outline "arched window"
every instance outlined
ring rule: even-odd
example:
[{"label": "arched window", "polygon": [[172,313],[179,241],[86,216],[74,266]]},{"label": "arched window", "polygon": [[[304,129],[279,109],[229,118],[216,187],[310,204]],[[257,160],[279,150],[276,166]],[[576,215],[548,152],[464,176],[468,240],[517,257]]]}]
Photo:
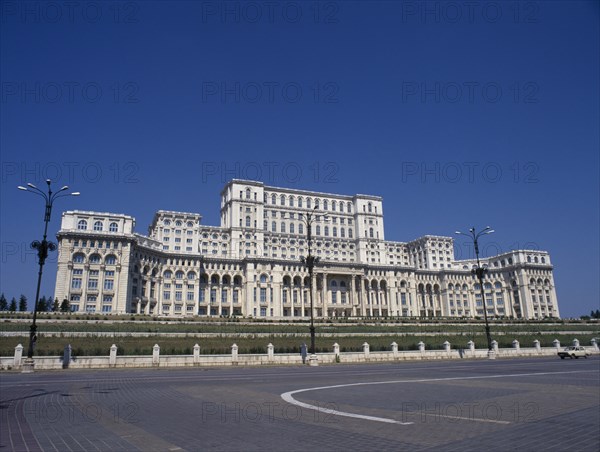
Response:
[{"label": "arched window", "polygon": [[328,202],[329,201],[325,200],[323,202],[323,210],[328,210]]},{"label": "arched window", "polygon": [[303,228],[303,224],[301,223],[299,223],[298,228],[298,233],[300,234],[304,234]]},{"label": "arched window", "polygon": [[182,226],[182,222],[181,220],[177,220],[175,224],[175,225],[179,227]]},{"label": "arched window", "polygon": [[76,227],[80,230],[84,230],[87,229],[87,221],[85,220],[79,220],[78,225],[78,227]]},{"label": "arched window", "polygon": [[165,279],[171,279],[172,277],[172,272],[169,270],[168,270],[163,273],[164,280]]},{"label": "arched window", "polygon": [[[340,228],[340,237],[345,238],[345,228]],[[340,206],[342,205],[341,203]]]},{"label": "arched window", "polygon": [[286,231],[286,227],[285,222],[281,222],[280,231],[281,233],[285,233]]},{"label": "arched window", "polygon": [[337,207],[337,205],[336,201],[332,201],[332,211],[336,211]]},{"label": "arched window", "polygon": [[188,271],[187,278],[190,280],[194,280],[196,276],[195,272],[191,271],[189,273]]},{"label": "arched window", "polygon": [[268,279],[268,278],[266,274],[262,274],[260,277],[260,282],[262,283],[266,283]]},{"label": "arched window", "polygon": [[100,255],[96,254],[93,254],[90,258],[89,260],[90,264],[99,264],[100,262]]},{"label": "arched window", "polygon": [[83,263],[85,259],[84,255],[82,253],[78,253],[73,256],[73,263]]},{"label": "arched window", "polygon": [[315,208],[318,209],[319,209],[320,203],[319,199],[315,199]]},{"label": "arched window", "polygon": [[368,203],[368,212],[371,213],[372,211],[372,204],[370,203]]},{"label": "arched window", "polygon": [[352,229],[348,229],[348,236],[349,238],[353,238],[353,234]]},{"label": "arched window", "polygon": [[372,238],[374,237],[374,233],[373,228],[369,228],[369,237]]},{"label": "arched window", "polygon": [[311,199],[309,198],[307,198],[306,202],[308,210],[309,209],[311,208]]},{"label": "arched window", "polygon": [[177,271],[175,275],[175,279],[180,280],[184,278],[184,274],[183,271]]},{"label": "arched window", "polygon": [[117,232],[118,230],[118,224],[115,222],[111,222],[109,226],[109,231],[112,232]]},{"label": "arched window", "polygon": [[325,236],[329,236],[329,228],[330,227],[326,226],[324,228],[324,234]]},{"label": "arched window", "polygon": [[294,207],[294,197],[292,196],[290,196],[289,201],[289,205],[290,207]]},{"label": "arched window", "polygon": [[275,205],[276,203],[276,196],[277,195],[273,194],[271,196],[271,204]]},{"label": "arched window", "polygon": [[304,198],[300,197],[298,199],[298,207],[301,208],[303,207],[303,199]]},{"label": "arched window", "polygon": [[347,210],[350,214],[352,211],[352,206],[350,202],[348,202],[347,205]]},{"label": "arched window", "polygon": [[331,283],[331,287],[337,287],[337,282],[334,280],[332,280]]},{"label": "arched window", "polygon": [[340,207],[339,205],[340,209],[340,212],[344,212],[344,203],[342,202],[340,202]]},{"label": "arched window", "polygon": [[116,257],[113,255],[107,255],[105,259],[105,264],[108,265],[115,265],[116,261]]},{"label": "arched window", "polygon": [[295,233],[295,227],[294,223],[290,223],[290,233],[293,234]]},{"label": "arched window", "polygon": [[246,199],[251,199],[251,191],[248,187],[246,190]]},{"label": "arched window", "polygon": [[527,262],[530,263],[531,263],[532,259],[531,260],[531,256],[527,256]]},{"label": "arched window", "polygon": [[286,198],[285,195],[281,195],[280,198],[280,205],[285,206],[286,202]]},{"label": "arched window", "polygon": [[246,227],[250,227],[251,225],[251,218],[250,216],[246,216],[245,223]]},{"label": "arched window", "polygon": [[320,225],[317,225],[316,228],[316,235],[320,235],[321,234],[321,230]]},{"label": "arched window", "polygon": [[272,232],[276,232],[277,228],[276,230],[276,221],[272,221]]},{"label": "arched window", "polygon": [[337,237],[337,227],[334,226],[332,231],[333,233],[333,237]]}]

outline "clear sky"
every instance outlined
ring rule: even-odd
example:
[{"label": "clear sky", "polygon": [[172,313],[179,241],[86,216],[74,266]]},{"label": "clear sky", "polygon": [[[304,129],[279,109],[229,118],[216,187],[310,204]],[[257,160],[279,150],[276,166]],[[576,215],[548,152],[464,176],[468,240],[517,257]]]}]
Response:
[{"label": "clear sky", "polygon": [[[486,256],[518,247],[550,251],[562,316],[580,316],[599,308],[599,41],[600,3],[596,1],[461,2],[422,1],[242,1],[22,2],[2,0],[0,24],[1,131],[1,256],[0,289],[9,299],[22,293],[33,301],[37,273],[36,258],[27,244],[43,234],[43,200],[15,188],[28,182],[41,185],[47,177],[82,193],[81,197],[58,199],[50,226],[52,237],[59,228],[61,211],[75,209],[126,213],[137,218],[137,232],[145,233],[156,209],[201,212],[204,224],[219,225],[219,190],[232,177],[258,179],[269,185],[346,194],[364,193],[383,196],[387,240],[409,241],[425,234],[452,235],[455,230],[492,225],[497,232],[481,244]],[[52,254],[44,271],[43,295],[53,295],[57,253]],[[458,236],[456,258],[472,257],[472,248]]]}]

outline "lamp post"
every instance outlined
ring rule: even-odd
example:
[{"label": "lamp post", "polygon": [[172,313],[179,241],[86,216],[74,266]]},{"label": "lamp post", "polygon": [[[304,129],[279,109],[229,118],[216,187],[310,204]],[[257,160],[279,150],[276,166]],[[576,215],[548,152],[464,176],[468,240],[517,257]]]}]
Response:
[{"label": "lamp post", "polygon": [[479,281],[481,296],[482,300],[485,324],[485,328],[488,348],[488,359],[494,359],[494,353],[487,313],[487,302],[485,298],[485,293],[483,285],[483,280],[484,276],[488,271],[487,265],[480,265],[478,239],[483,235],[490,234],[496,232],[489,226],[488,226],[477,233],[474,227],[470,228],[468,234],[458,231],[454,233],[461,235],[465,235],[473,240],[477,264],[473,266],[471,273],[477,277]]},{"label": "lamp post", "polygon": [[307,227],[308,256],[304,257],[301,257],[301,263],[305,265],[309,273],[309,286],[310,308],[310,327],[309,327],[311,339],[310,351],[311,355],[309,361],[311,365],[318,365],[315,349],[315,338],[314,315],[313,292],[313,272],[315,264],[319,262],[320,258],[312,255],[311,240],[312,242],[312,224],[316,218],[314,211],[318,208],[315,206],[311,212],[304,214],[302,218]]},{"label": "lamp post", "polygon": [[62,193],[68,189],[68,186],[64,186],[54,194],[51,189],[51,180],[47,178],[46,182],[48,191],[46,193],[31,183],[27,183],[27,187],[20,186],[16,187],[21,190],[35,194],[44,198],[45,206],[44,222],[45,224],[43,238],[41,242],[36,240],[31,243],[31,248],[37,250],[39,267],[36,293],[34,303],[33,316],[32,323],[30,327],[30,333],[27,357],[23,365],[23,372],[33,372],[34,363],[33,358],[33,352],[35,343],[37,339],[37,331],[36,318],[43,268],[45,261],[48,256],[49,251],[55,251],[58,246],[54,243],[47,240],[47,232],[52,210],[53,202],[58,198],[66,196],[78,196],[80,192]]}]

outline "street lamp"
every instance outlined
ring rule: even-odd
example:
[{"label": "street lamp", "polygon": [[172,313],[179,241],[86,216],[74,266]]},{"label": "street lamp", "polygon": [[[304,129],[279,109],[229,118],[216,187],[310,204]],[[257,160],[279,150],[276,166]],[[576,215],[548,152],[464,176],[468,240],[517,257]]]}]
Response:
[{"label": "street lamp", "polygon": [[310,328],[311,344],[310,351],[311,355],[310,359],[311,365],[317,365],[317,359],[315,349],[315,336],[314,317],[313,294],[313,272],[315,264],[319,262],[320,258],[312,255],[311,247],[312,235],[312,224],[318,217],[314,212],[318,206],[314,206],[313,210],[303,215],[302,218],[307,228],[308,255],[306,257],[302,256],[300,259],[301,263],[307,267],[309,274],[310,317]]},{"label": "street lamp", "polygon": [[49,251],[55,251],[58,246],[54,243],[47,240],[47,232],[48,226],[51,216],[53,202],[58,198],[66,196],[78,196],[80,192],[62,193],[68,189],[68,186],[64,186],[54,193],[51,191],[51,179],[46,179],[48,192],[46,193],[31,183],[27,183],[27,187],[17,186],[19,190],[26,191],[35,194],[44,198],[45,206],[44,222],[45,224],[43,238],[41,242],[36,240],[31,243],[31,248],[37,250],[39,266],[37,286],[34,304],[32,323],[30,327],[30,333],[27,357],[23,365],[23,372],[33,372],[34,363],[33,358],[33,353],[34,345],[37,339],[36,330],[37,332],[36,318],[43,268]]},{"label": "street lamp", "polygon": [[478,239],[483,235],[490,234],[496,232],[489,226],[477,233],[474,227],[470,228],[468,234],[458,231],[454,232],[457,234],[467,236],[473,240],[477,263],[470,272],[478,278],[480,287],[485,323],[485,328],[488,347],[488,359],[494,359],[494,353],[487,314],[487,302],[485,298],[485,293],[483,285],[483,280],[484,276],[488,271],[487,265],[480,265]]}]

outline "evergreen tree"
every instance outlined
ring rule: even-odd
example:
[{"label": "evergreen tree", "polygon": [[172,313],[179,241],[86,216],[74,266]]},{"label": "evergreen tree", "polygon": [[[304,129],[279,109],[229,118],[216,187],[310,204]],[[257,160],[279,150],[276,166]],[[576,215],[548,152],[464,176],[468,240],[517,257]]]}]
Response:
[{"label": "evergreen tree", "polygon": [[58,312],[60,308],[60,304],[58,298],[55,298],[54,303],[52,309],[53,312]]},{"label": "evergreen tree", "polygon": [[6,311],[8,308],[8,303],[5,297],[4,293],[2,293],[0,297],[0,311]]},{"label": "evergreen tree", "polygon": [[13,297],[11,300],[9,308],[10,313],[11,312],[16,312],[17,310],[17,303],[15,298]]},{"label": "evergreen tree", "polygon": [[65,297],[62,302],[60,306],[60,311],[63,312],[69,312],[70,308],[69,302]]},{"label": "evergreen tree", "polygon": [[26,311],[27,311],[27,298],[24,296],[26,295],[21,294],[19,301],[19,311],[23,312]]},{"label": "evergreen tree", "polygon": [[37,312],[45,312],[46,310],[46,297],[42,296],[38,301],[37,306]]}]

